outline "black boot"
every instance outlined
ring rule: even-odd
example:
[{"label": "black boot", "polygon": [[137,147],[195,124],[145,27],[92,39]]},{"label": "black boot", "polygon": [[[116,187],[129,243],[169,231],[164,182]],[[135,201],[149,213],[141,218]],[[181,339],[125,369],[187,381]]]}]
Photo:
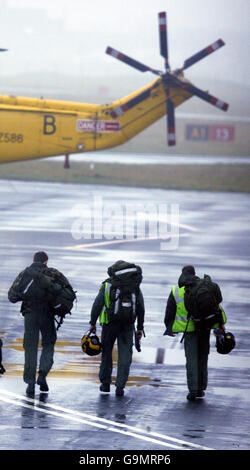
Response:
[{"label": "black boot", "polygon": [[35,383],[31,382],[32,383],[29,383],[26,389],[26,394],[30,396],[33,396],[35,393]]},{"label": "black boot", "polygon": [[37,384],[40,385],[40,391],[43,392],[48,392],[49,390],[49,389],[48,385],[46,381],[46,377],[44,373],[40,372],[39,373],[37,380]]},{"label": "black boot", "polygon": [[100,391],[102,394],[106,394],[110,393],[110,384],[106,383],[107,384],[102,383],[100,387]]},{"label": "black boot", "polygon": [[197,392],[193,391],[190,391],[187,396],[186,398],[191,401],[195,401],[195,400],[197,396]]},{"label": "black boot", "polygon": [[116,396],[123,396],[124,394],[124,389],[122,387],[116,386]]}]

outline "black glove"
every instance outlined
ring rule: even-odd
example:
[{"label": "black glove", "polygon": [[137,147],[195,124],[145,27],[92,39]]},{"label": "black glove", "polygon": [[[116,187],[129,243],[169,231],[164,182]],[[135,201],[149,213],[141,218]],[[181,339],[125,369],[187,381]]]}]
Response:
[{"label": "black glove", "polygon": [[96,333],[96,326],[94,325],[90,325],[90,333]]}]

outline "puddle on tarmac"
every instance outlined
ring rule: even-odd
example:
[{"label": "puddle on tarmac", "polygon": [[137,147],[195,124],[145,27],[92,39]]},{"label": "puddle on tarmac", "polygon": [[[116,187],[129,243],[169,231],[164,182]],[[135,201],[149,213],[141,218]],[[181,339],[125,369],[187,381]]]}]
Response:
[{"label": "puddle on tarmac", "polygon": [[193,439],[199,438],[204,438],[205,436],[206,435],[202,433],[204,433],[207,431],[203,428],[201,429],[187,429],[183,434],[184,437],[192,438]]},{"label": "puddle on tarmac", "polygon": [[[55,346],[54,365],[49,375],[52,377],[76,378],[80,378],[93,383],[99,383],[99,370],[101,355],[91,357],[86,355],[82,351],[80,342],[58,340]],[[127,386],[135,386],[150,385],[156,387],[165,387],[169,386],[158,378],[154,378],[147,376],[129,376]],[[4,362],[6,371],[4,375],[11,376],[23,374],[23,355],[20,363],[20,356],[17,355],[12,362]],[[13,351],[11,352],[24,352],[23,345],[23,338],[15,338],[17,339],[5,342],[4,347]],[[163,363],[164,350],[155,348],[154,357],[157,360],[152,360],[152,356],[150,362],[155,363]],[[113,351],[113,364],[114,370],[117,366],[117,362],[118,356],[117,345],[115,344]],[[140,362],[142,361],[138,359],[138,354],[133,354],[133,363]],[[39,341],[39,355],[41,348],[41,341]],[[115,382],[115,375],[112,376],[112,381]]]}]

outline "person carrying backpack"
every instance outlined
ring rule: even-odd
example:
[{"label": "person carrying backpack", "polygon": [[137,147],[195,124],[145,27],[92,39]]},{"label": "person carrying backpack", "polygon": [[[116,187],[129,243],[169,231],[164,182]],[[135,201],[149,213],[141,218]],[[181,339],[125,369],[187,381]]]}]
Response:
[{"label": "person carrying backpack", "polygon": [[[120,260],[108,268],[109,278],[102,283],[98,294],[92,306],[90,324],[90,332],[95,333],[97,320],[100,316],[100,323],[102,327],[101,344],[102,342],[102,357],[100,366],[99,377],[101,384],[100,389],[101,393],[110,393],[111,378],[113,365],[112,358],[112,353],[114,344],[117,338],[118,354],[117,375],[115,384],[117,396],[123,396],[126,383],[128,379],[130,367],[132,360],[134,332],[137,339],[141,339],[143,334],[144,316],[145,313],[143,296],[139,286],[142,280],[142,274],[140,266]],[[134,324],[137,320],[137,325],[136,332]]]},{"label": "person carrying backpack", "polygon": [[[21,301],[21,312],[24,317],[24,339],[23,344],[25,355],[23,381],[28,384],[26,392],[29,396],[35,394],[35,382],[40,386],[40,392],[46,392],[49,390],[46,378],[53,364],[54,348],[57,337],[54,319],[54,314],[59,312],[62,304],[62,297],[59,292],[65,292],[62,286],[66,286],[66,290],[73,291],[66,277],[56,269],[47,267],[48,255],[43,251],[35,253],[32,264],[19,274],[8,291],[8,298],[10,302],[15,303]],[[39,374],[36,382],[37,359],[39,336],[40,332],[42,339],[42,348],[39,365]]]},{"label": "person carrying backpack", "polygon": [[0,339],[0,374],[4,374],[6,371],[2,363],[2,346],[3,344],[1,338]]},{"label": "person carrying backpack", "polygon": [[210,279],[206,274],[202,280],[196,275],[194,267],[189,265],[182,268],[182,273],[178,281],[178,286],[173,286],[168,298],[164,321],[166,328],[164,335],[175,336],[176,333],[183,332],[182,341],[184,338],[184,346],[186,361],[186,365],[187,383],[189,392],[187,396],[187,400],[193,400],[204,397],[208,379],[208,358],[210,346],[210,330],[220,327],[225,331],[226,316],[224,311],[220,304],[222,300],[221,292],[219,286]]}]

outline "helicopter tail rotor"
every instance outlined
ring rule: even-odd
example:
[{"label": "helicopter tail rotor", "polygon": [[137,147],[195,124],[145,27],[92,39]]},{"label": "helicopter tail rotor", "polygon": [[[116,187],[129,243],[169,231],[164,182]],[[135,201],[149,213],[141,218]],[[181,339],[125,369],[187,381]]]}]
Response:
[{"label": "helicopter tail rotor", "polygon": [[[164,59],[165,73],[146,65],[110,47],[107,46],[106,53],[134,68],[142,72],[148,71],[161,77],[166,96],[167,131],[167,141],[169,146],[176,145],[175,130],[175,107],[170,94],[170,87],[180,88],[195,96],[224,111],[228,110],[228,104],[221,100],[198,88],[183,79],[179,76],[183,71],[214,52],[225,44],[223,40],[219,39],[190,57],[184,61],[183,67],[171,72],[169,63],[167,31],[167,16],[166,12],[160,12],[158,15],[159,41],[160,45],[160,54]],[[117,117],[140,103],[150,95],[150,90],[147,90],[120,107],[112,110],[112,116]]]}]

